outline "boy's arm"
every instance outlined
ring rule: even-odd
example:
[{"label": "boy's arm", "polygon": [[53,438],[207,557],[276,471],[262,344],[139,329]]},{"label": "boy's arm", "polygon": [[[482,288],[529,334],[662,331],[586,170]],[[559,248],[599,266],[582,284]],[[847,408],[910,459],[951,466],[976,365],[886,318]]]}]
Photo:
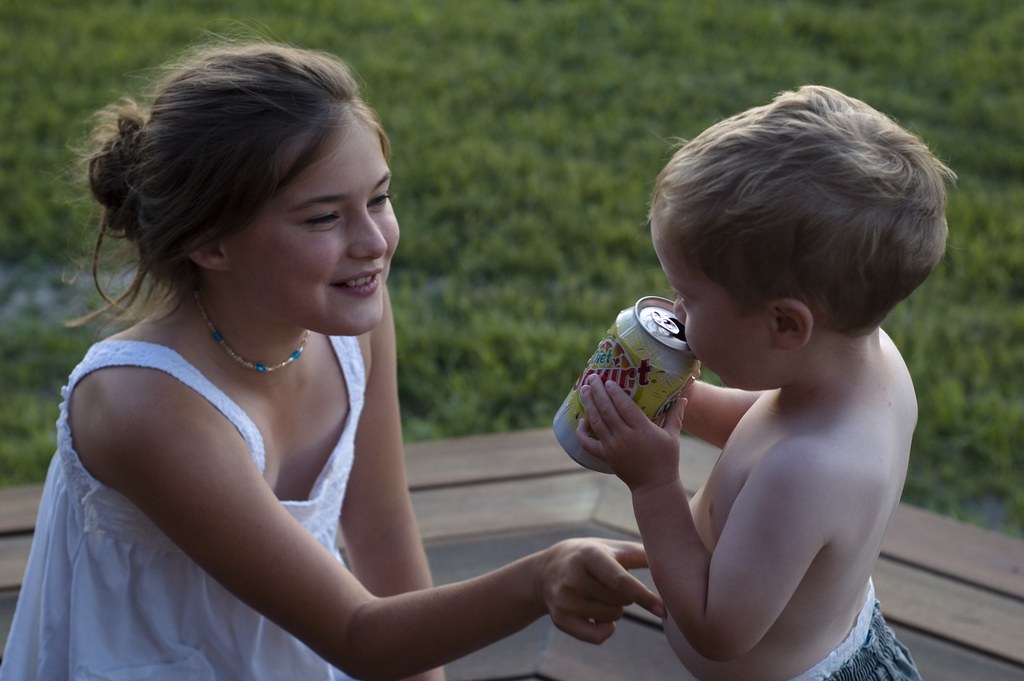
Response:
[{"label": "boy's arm", "polygon": [[688,433],[720,448],[724,447],[735,426],[761,393],[717,386],[696,380],[684,392],[682,396],[688,400],[681,428]]},{"label": "boy's arm", "polygon": [[[648,557],[652,575],[671,618],[691,647],[708,659],[731,659],[746,653],[759,642],[781,614],[823,544],[822,525],[830,522],[823,516],[840,511],[829,506],[828,490],[821,490],[816,499],[790,492],[808,487],[808,480],[793,482],[783,455],[749,480],[727,513],[729,518],[712,552],[703,542],[697,530],[678,471],[678,434],[684,411],[690,409],[683,399],[674,407],[662,429],[652,423],[617,385],[591,380],[580,392],[587,416],[576,432],[585,451],[607,462],[631,490],[635,516]],[[813,469],[802,474],[815,477]]]}]

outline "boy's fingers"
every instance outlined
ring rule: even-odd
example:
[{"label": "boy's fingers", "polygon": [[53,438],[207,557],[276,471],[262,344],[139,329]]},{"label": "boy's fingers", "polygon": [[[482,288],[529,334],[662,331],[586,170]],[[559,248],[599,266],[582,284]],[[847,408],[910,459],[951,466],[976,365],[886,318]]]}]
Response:
[{"label": "boy's fingers", "polygon": [[636,428],[645,424],[649,419],[626,391],[617,383],[613,381],[607,381],[602,384],[596,377],[590,377],[592,390],[590,390],[591,398],[602,418],[613,424],[621,423],[630,428]]},{"label": "boy's fingers", "polygon": [[607,396],[599,394],[603,391],[600,386],[585,385],[580,388],[579,396],[586,416],[587,426],[598,441],[609,434],[609,430],[606,424],[606,413],[609,408],[601,403],[607,400]]},{"label": "boy's fingers", "polygon": [[648,418],[634,401],[631,396],[617,384],[613,382],[606,383],[606,390],[611,407],[615,410],[616,415],[626,424],[631,427],[636,427],[645,423],[650,420]]},{"label": "boy's fingers", "polygon": [[677,436],[681,432],[684,418],[685,409],[688,402],[687,398],[679,398],[672,406],[664,423],[663,429]]},{"label": "boy's fingers", "polygon": [[602,404],[602,400],[605,396],[601,394],[604,390],[600,382],[588,377],[587,382],[580,388],[579,395],[585,410],[595,420],[601,420],[597,417],[603,417],[605,409]]}]

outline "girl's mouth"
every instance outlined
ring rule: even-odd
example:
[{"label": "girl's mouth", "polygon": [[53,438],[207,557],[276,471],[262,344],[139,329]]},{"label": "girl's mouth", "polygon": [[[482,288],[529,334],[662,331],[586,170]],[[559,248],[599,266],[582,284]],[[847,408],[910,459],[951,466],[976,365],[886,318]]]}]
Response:
[{"label": "girl's mouth", "polygon": [[349,288],[358,288],[371,283],[376,279],[376,275],[370,275],[346,281],[341,284],[342,285]]}]

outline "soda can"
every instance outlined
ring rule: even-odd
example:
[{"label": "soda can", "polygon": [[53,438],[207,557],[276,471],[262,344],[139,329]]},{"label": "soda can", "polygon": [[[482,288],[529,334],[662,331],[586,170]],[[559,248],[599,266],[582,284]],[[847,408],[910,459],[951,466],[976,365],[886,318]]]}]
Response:
[{"label": "soda can", "polygon": [[579,420],[585,415],[578,391],[589,375],[597,375],[604,381],[614,381],[626,392],[651,420],[660,425],[683,389],[698,371],[700,363],[690,351],[686,341],[684,325],[674,316],[672,301],[658,296],[645,296],[619,313],[555,415],[553,423],[555,437],[566,453],[582,466],[604,473],[613,472],[604,462],[590,455],[581,448],[575,433]]}]

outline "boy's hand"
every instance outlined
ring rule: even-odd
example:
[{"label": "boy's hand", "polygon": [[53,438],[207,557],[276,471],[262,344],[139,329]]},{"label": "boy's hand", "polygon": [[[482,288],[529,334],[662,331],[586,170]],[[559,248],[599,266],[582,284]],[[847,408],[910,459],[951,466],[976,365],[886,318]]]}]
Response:
[{"label": "boy's hand", "polygon": [[621,618],[626,606],[635,602],[660,618],[666,615],[662,600],[628,571],[647,566],[646,554],[642,545],[636,542],[596,539],[569,539],[558,543],[546,550],[547,558],[540,574],[542,599],[553,621],[559,629],[585,642],[601,643],[615,631],[615,621]]},{"label": "boy's hand", "polygon": [[678,479],[679,438],[686,401],[685,397],[678,399],[666,416],[663,426],[655,425],[615,382],[602,383],[596,376],[590,376],[578,392],[586,414],[577,427],[576,435],[584,451],[606,462],[617,476],[633,491],[643,487],[667,483]]}]

